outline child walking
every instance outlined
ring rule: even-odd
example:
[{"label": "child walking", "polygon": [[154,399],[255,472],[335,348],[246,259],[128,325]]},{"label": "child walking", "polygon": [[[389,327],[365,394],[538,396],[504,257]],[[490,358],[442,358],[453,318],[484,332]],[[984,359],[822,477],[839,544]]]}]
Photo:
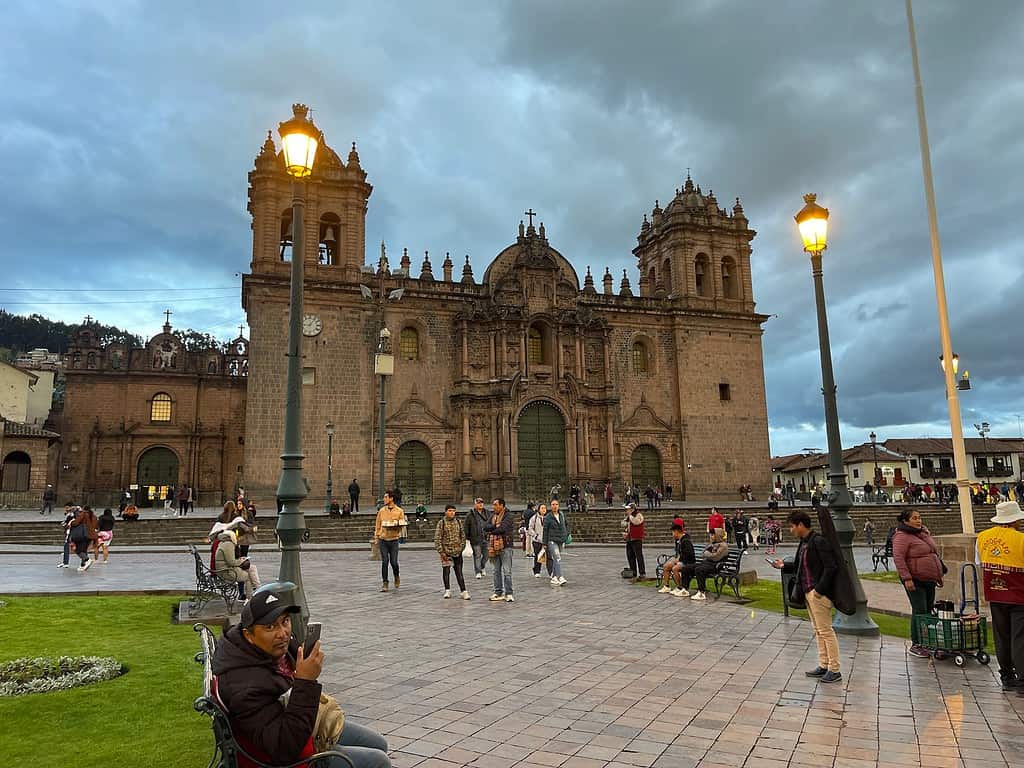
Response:
[{"label": "child walking", "polygon": [[460,597],[464,600],[470,600],[470,595],[466,589],[463,573],[463,552],[466,542],[466,536],[461,522],[456,519],[456,507],[449,503],[445,508],[444,515],[437,525],[434,538],[434,545],[441,559],[444,590],[443,599],[450,599],[451,595],[450,580],[450,572],[454,566],[456,579],[461,592]]}]

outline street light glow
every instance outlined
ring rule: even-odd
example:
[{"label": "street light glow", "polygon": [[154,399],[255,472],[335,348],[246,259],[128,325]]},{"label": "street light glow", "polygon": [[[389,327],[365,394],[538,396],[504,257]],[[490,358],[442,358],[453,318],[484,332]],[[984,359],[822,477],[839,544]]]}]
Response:
[{"label": "street light glow", "polygon": [[829,213],[828,209],[822,207],[816,203],[816,194],[810,193],[804,195],[805,206],[795,217],[804,245],[804,250],[809,253],[819,254],[827,248],[827,232]]},{"label": "street light glow", "polygon": [[318,149],[321,133],[308,118],[308,106],[301,104],[293,104],[293,117],[279,125],[279,132],[281,137],[286,171],[295,178],[305,178],[311,175],[317,149]]}]

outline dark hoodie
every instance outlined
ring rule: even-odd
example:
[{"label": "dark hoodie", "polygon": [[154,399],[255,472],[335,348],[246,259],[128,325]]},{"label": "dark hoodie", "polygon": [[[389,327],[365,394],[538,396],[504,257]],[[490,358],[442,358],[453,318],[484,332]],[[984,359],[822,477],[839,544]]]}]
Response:
[{"label": "dark hoodie", "polygon": [[674,540],[675,556],[680,564],[687,565],[693,565],[697,562],[693,544],[685,530],[679,539]]},{"label": "dark hoodie", "polygon": [[[312,754],[312,740],[322,687],[319,682],[287,677],[272,657],[245,639],[238,624],[230,628],[217,643],[212,662],[212,671],[217,677],[219,696],[228,710],[234,732],[261,754],[254,755],[276,764],[289,764]],[[293,669],[297,647],[293,639],[287,655]],[[278,699],[290,689],[290,694],[286,705]]]},{"label": "dark hoodie", "polygon": [[490,524],[490,512],[484,509],[478,513],[474,507],[466,515],[464,521],[464,528],[466,537],[472,545],[479,546],[483,544],[486,538],[484,527]]}]

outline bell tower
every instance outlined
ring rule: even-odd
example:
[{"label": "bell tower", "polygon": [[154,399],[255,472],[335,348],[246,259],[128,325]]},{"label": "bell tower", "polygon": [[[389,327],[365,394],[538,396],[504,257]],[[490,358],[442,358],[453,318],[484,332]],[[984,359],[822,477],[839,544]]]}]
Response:
[{"label": "bell tower", "polygon": [[[365,257],[365,218],[372,187],[366,180],[367,176],[361,165],[354,141],[345,163],[324,140],[318,150],[312,174],[307,182],[305,229],[305,259],[307,279],[347,282],[356,282]],[[253,275],[262,274],[288,275],[293,235],[291,216],[292,182],[285,170],[282,155],[269,132],[248,176],[248,210],[252,218],[253,246],[250,271]]]}]

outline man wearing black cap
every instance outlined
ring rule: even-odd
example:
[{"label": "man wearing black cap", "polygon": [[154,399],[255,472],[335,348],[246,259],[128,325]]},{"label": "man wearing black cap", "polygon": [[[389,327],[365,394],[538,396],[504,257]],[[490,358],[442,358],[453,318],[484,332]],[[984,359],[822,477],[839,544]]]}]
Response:
[{"label": "man wearing black cap", "polygon": [[[321,686],[317,679],[322,669],[324,656],[318,640],[307,658],[292,636],[292,618],[301,611],[294,603],[291,590],[281,583],[273,583],[257,591],[243,609],[240,624],[230,628],[217,644],[212,663],[219,697],[228,711],[234,733],[241,746],[260,760],[276,764],[287,765],[314,754],[313,738],[321,699]],[[390,768],[386,740],[374,731],[352,722],[345,722],[335,748],[349,756],[355,768]],[[346,765],[338,759],[337,765]]]}]

